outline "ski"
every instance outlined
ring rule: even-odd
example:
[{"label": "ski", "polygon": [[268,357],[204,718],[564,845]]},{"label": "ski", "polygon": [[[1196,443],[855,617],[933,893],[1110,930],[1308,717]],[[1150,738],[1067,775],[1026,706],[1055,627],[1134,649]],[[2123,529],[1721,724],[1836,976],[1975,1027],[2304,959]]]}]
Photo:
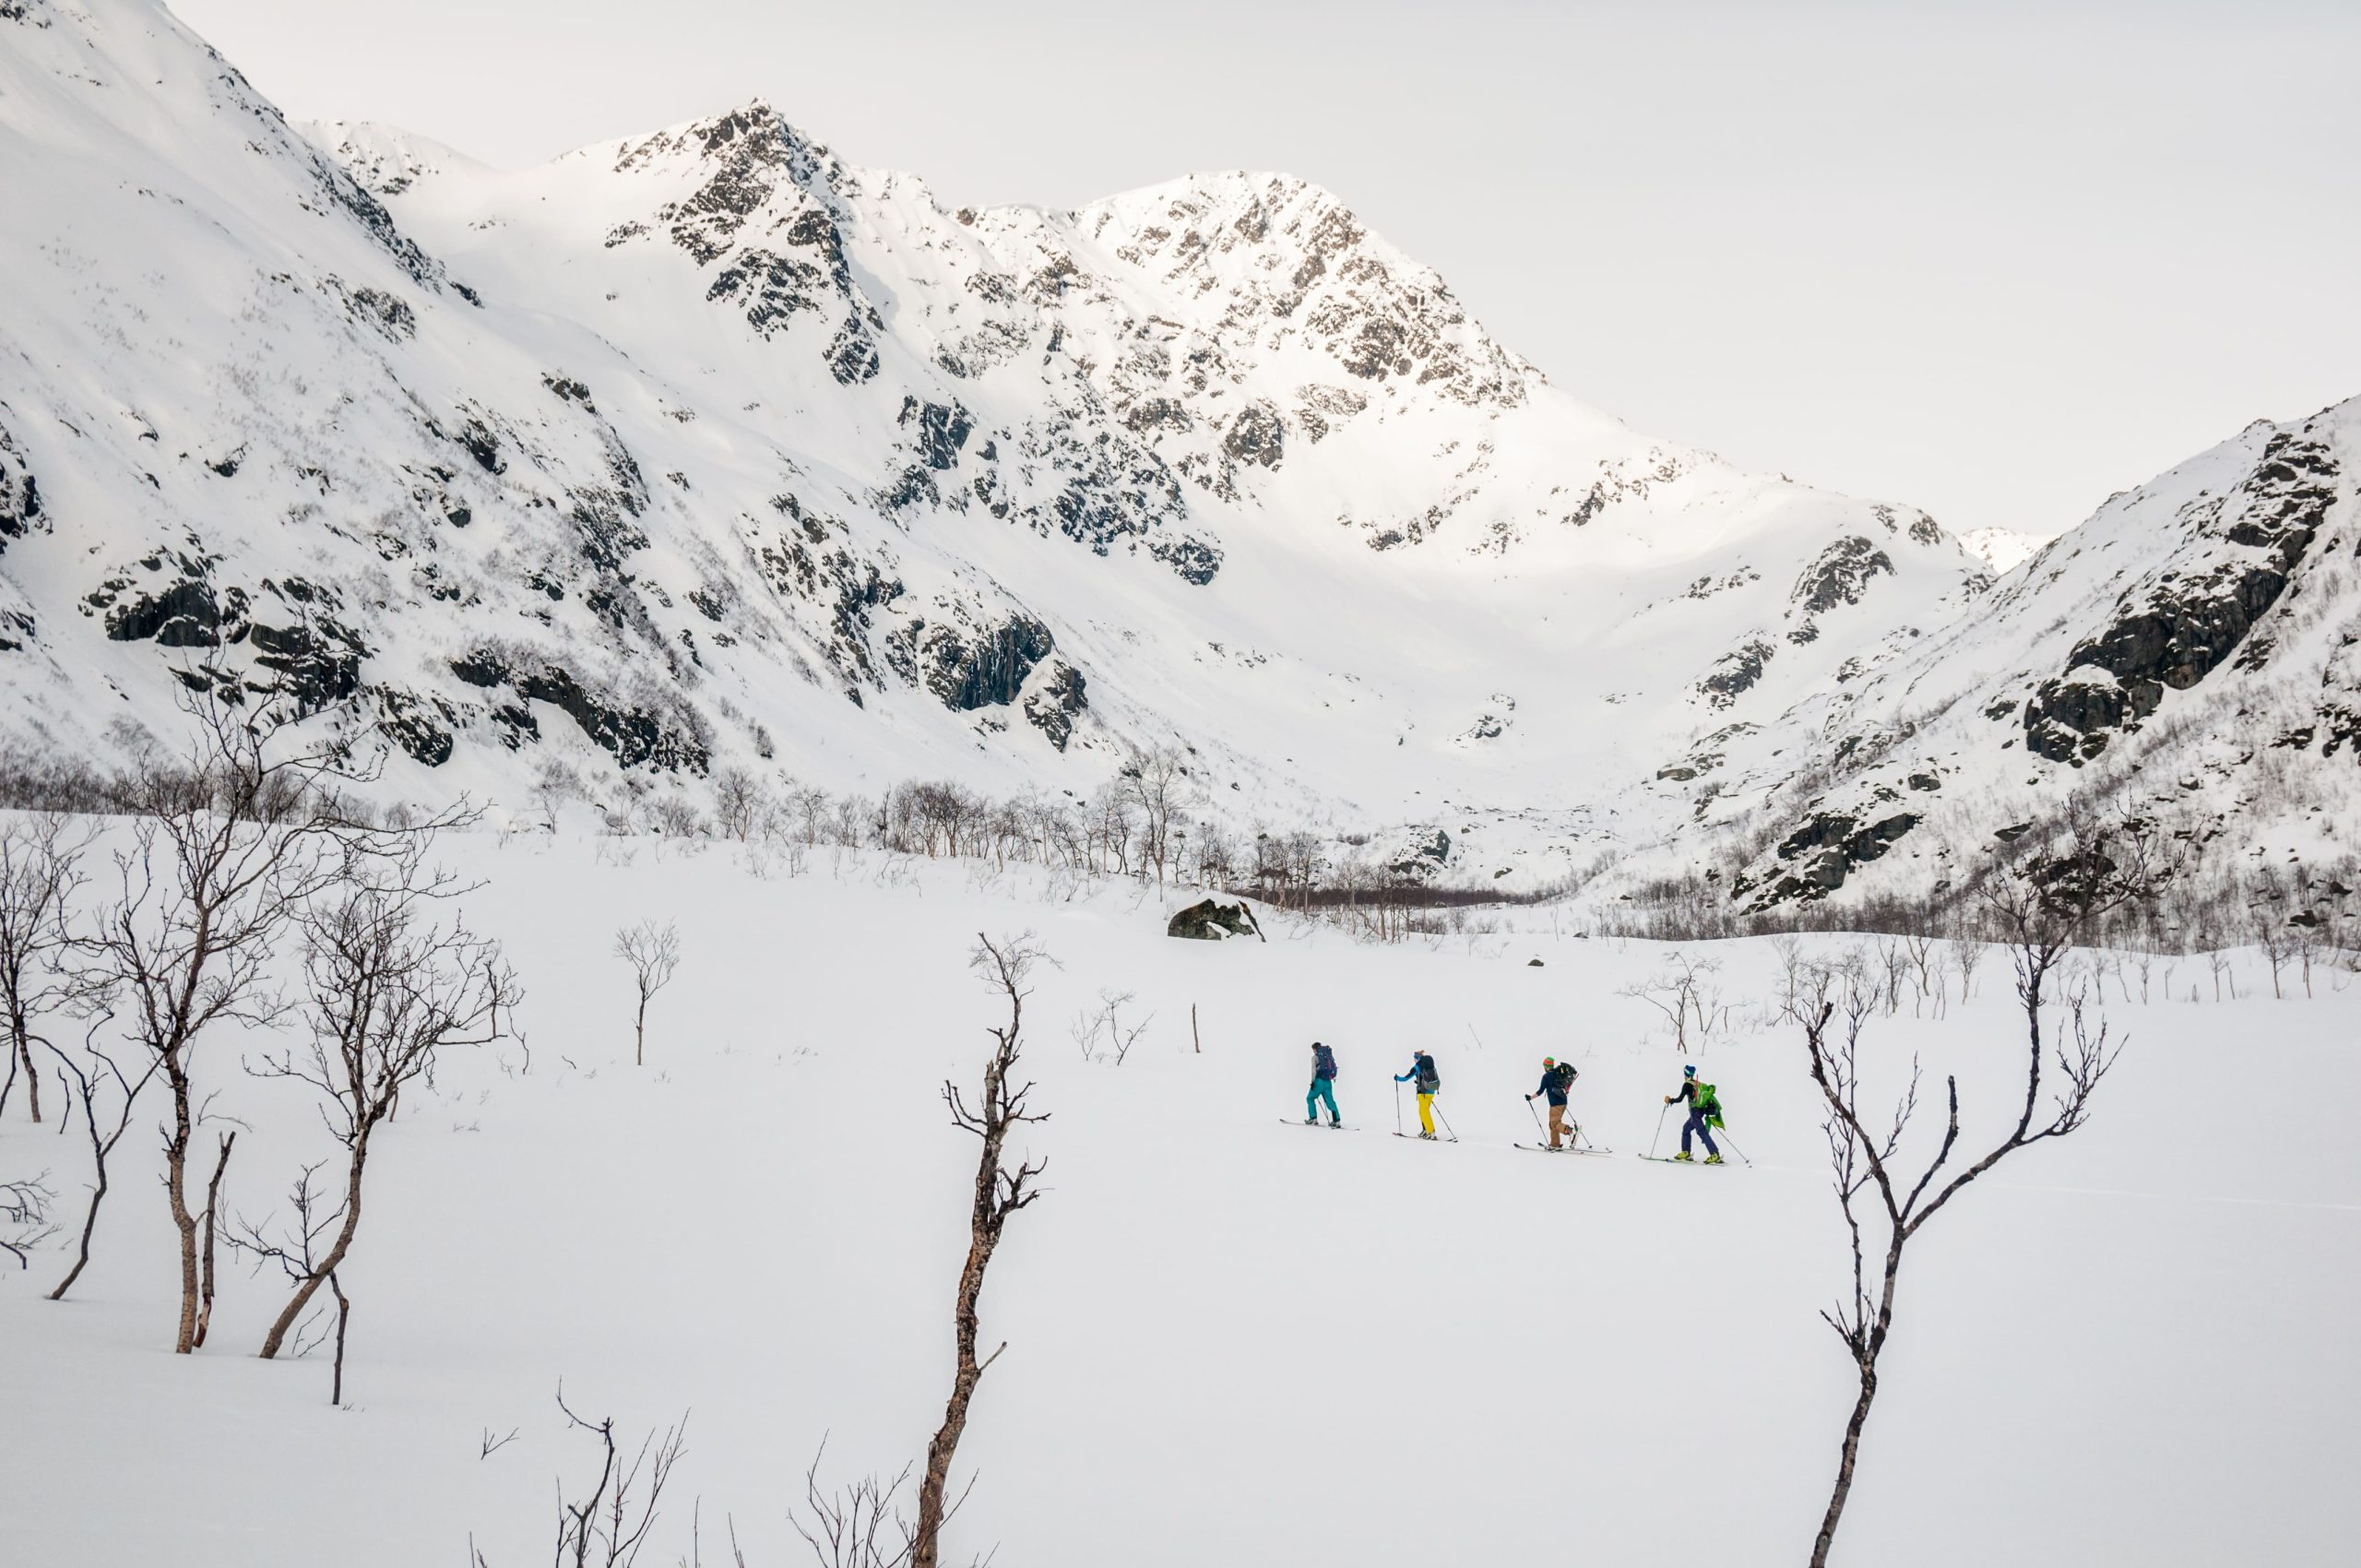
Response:
[{"label": "ski", "polygon": [[1296,1119],[1281,1118],[1280,1124],[1285,1125],[1322,1130],[1354,1131],[1366,1130],[1356,1126],[1350,1126],[1320,1123],[1309,1123]]},{"label": "ski", "polygon": [[1444,1136],[1433,1138],[1427,1138],[1420,1135],[1396,1132],[1392,1135],[1410,1140],[1441,1143],[1455,1143],[1459,1141],[1455,1136]]},{"label": "ski", "polygon": [[1526,1145],[1519,1143],[1512,1146],[1515,1148],[1536,1152],[1552,1153],[1565,1153],[1597,1156],[1611,1155],[1614,1150],[1599,1147],[1582,1147],[1563,1146],[1554,1150],[1544,1145]]},{"label": "ski", "polygon": [[1661,1157],[1638,1154],[1637,1158],[1653,1162],[1663,1163],[1673,1163],[1702,1166],[1707,1163],[1702,1160],[1681,1160],[1672,1157]]}]

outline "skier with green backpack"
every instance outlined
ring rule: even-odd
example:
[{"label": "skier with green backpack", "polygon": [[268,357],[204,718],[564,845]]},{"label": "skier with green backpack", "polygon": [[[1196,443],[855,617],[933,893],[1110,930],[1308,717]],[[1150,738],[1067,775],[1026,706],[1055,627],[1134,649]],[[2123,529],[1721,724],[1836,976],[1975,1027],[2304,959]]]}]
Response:
[{"label": "skier with green backpack", "polygon": [[1685,1065],[1683,1084],[1678,1095],[1665,1097],[1665,1105],[1686,1102],[1690,1109],[1682,1129],[1680,1152],[1672,1158],[1679,1162],[1691,1162],[1691,1134],[1701,1138],[1708,1153],[1703,1164],[1715,1165],[1724,1163],[1711,1131],[1723,1126],[1722,1110],[1714,1085],[1699,1080],[1695,1064]]}]

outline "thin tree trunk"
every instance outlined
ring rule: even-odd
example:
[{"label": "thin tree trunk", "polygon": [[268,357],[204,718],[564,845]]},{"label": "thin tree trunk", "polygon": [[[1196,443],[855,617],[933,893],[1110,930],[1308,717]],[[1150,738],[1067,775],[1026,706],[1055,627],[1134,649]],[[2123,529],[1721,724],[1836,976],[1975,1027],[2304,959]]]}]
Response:
[{"label": "thin tree trunk", "polygon": [[640,996],[635,1023],[635,1066],[644,1066],[645,1015],[647,1000],[647,992],[643,992]]},{"label": "thin tree trunk", "polygon": [[1860,1367],[1860,1390],[1845,1432],[1835,1485],[1811,1554],[1809,1568],[1826,1568],[1828,1557],[1852,1484],[1862,1431],[1879,1383],[1873,1360]]},{"label": "thin tree trunk", "polygon": [[208,1183],[206,1206],[202,1222],[201,1302],[194,1336],[194,1346],[200,1348],[206,1341],[214,1298],[215,1246],[219,1192],[236,1135],[234,1130],[222,1137],[215,1170]]},{"label": "thin tree trunk", "polygon": [[[38,1125],[43,1120],[39,1093],[39,1075],[30,1049],[30,1038],[26,1020],[20,1016],[11,1019],[14,1046],[9,1076],[12,1084],[20,1063],[25,1078],[31,1121]],[[6,1093],[0,1090],[0,1107],[5,1107]]]},{"label": "thin tree trunk", "polygon": [[[911,1568],[937,1568],[940,1533],[944,1518],[948,1476],[957,1444],[963,1433],[972,1396],[988,1362],[979,1364],[976,1354],[979,1328],[978,1306],[988,1264],[999,1238],[999,1219],[994,1201],[1005,1123],[986,1125],[971,1219],[971,1244],[959,1281],[955,1308],[956,1372],[943,1422],[930,1443],[920,1490]],[[996,1099],[992,1086],[987,1083],[986,1104]]]},{"label": "thin tree trunk", "polygon": [[338,1303],[338,1313],[332,1379],[332,1406],[341,1406],[346,1339],[350,1302],[332,1272],[328,1277],[329,1285]]},{"label": "thin tree trunk", "polygon": [[303,1312],[324,1281],[333,1283],[335,1273],[343,1262],[353,1241],[362,1213],[362,1179],[367,1151],[367,1137],[365,1132],[353,1147],[349,1164],[344,1218],[334,1242],[314,1269],[299,1285],[294,1295],[271,1325],[259,1354],[262,1359],[275,1359]]},{"label": "thin tree trunk", "polygon": [[108,1191],[109,1184],[104,1158],[97,1163],[96,1182],[81,1232],[77,1260],[69,1272],[46,1299],[53,1301],[61,1301],[87,1265],[89,1259],[91,1242],[101,1205]]},{"label": "thin tree trunk", "polygon": [[1202,1053],[1202,1041],[1198,1028],[1198,1015],[1197,1004],[1192,1003],[1192,1040],[1196,1053]]},{"label": "thin tree trunk", "polygon": [[171,1216],[179,1232],[182,1283],[182,1299],[174,1348],[176,1354],[190,1354],[195,1347],[200,1292],[197,1218],[187,1206],[186,1159],[193,1127],[188,1078],[176,1063],[168,1060],[167,1072],[173,1096],[174,1121],[166,1149],[168,1167],[166,1182]]}]

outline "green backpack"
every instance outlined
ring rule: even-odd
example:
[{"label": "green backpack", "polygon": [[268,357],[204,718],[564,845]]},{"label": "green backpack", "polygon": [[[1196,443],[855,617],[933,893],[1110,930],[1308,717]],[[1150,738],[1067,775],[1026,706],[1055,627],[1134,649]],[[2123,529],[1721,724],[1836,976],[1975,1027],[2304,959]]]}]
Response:
[{"label": "green backpack", "polygon": [[1697,1091],[1696,1107],[1710,1126],[1718,1129],[1723,1128],[1722,1108],[1715,1085],[1700,1081],[1696,1085]]}]

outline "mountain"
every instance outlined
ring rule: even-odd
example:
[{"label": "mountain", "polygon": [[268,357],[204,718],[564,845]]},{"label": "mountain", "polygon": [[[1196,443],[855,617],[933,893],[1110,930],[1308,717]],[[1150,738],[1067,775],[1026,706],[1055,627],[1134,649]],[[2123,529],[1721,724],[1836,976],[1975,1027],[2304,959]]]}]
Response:
[{"label": "mountain", "polygon": [[398,748],[393,788],[516,800],[552,766],[606,792],[684,790],[732,766],[870,789],[924,771],[1086,790],[1128,746],[1179,742],[1241,814],[1387,820],[1456,799],[1590,811],[1700,731],[1776,715],[1967,601],[1984,574],[1929,518],[1762,478],[1633,433],[1560,393],[1328,192],[1276,174],[1203,176],[1069,211],[949,208],[915,178],[857,170],[762,104],[504,174],[397,131],[333,125],[310,142],[161,8],[115,0],[12,15],[5,125],[17,216],[0,260],[25,311],[5,324],[6,458],[41,500],[1,562],[18,619],[5,671],[19,729],[54,749],[113,754],[172,725],[176,684],[284,693],[337,726],[372,725]]},{"label": "mountain", "polygon": [[[1141,748],[1178,748],[1212,815],[1237,828],[1417,829],[1448,877],[1525,889],[1593,872],[1601,890],[1708,873],[1749,901],[1853,897],[1926,849],[1944,812],[1916,811],[1911,849],[1885,860],[1882,760],[1926,752],[1945,802],[1992,797],[1950,826],[1971,837],[2088,790],[2092,771],[2218,720],[2219,658],[2153,663],[2107,641],[2135,592],[2177,593],[2290,548],[2245,543],[2247,511],[2184,493],[2194,469],[2215,497],[2267,466],[2273,434],[2327,450],[2322,508],[2347,506],[2337,413],[2316,437],[2274,426],[2110,506],[2003,580],[1926,514],[1759,476],[1635,432],[1572,398],[1475,322],[1446,287],[1318,186],[1272,172],[1199,175],[1070,210],[952,206],[913,176],[859,169],[763,102],[511,172],[378,125],[294,126],[165,9],[140,0],[11,0],[0,15],[0,171],[12,196],[0,267],[0,684],[18,746],[116,764],[176,729],[185,691],[280,700],[386,753],[386,791],[404,798],[705,804],[726,778],[872,793],[915,777],[1086,796]],[[2260,629],[2288,610],[2255,585],[2230,588],[2258,688],[2309,679],[2313,643]],[[2326,545],[2287,558],[2287,603],[2333,603]]]}]

